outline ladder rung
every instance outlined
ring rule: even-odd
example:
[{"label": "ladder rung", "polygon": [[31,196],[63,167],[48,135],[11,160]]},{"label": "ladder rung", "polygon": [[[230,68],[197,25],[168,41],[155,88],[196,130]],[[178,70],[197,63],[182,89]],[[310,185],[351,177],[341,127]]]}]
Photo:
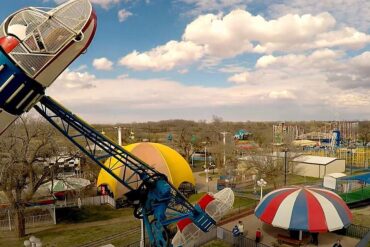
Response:
[{"label": "ladder rung", "polygon": [[15,77],[15,76],[13,73],[5,82],[0,88],[0,93]]}]

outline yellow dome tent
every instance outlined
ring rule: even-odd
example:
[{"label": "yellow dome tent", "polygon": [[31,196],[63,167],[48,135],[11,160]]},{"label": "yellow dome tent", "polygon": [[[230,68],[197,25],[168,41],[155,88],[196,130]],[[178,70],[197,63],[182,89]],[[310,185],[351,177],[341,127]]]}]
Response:
[{"label": "yellow dome tent", "polygon": [[[178,189],[182,183],[186,182],[195,186],[195,180],[190,167],[186,160],[178,153],[174,150],[164,145],[156,143],[145,142],[143,143],[137,143],[124,146],[124,149],[136,156],[158,171],[166,175],[169,181]],[[122,197],[128,190],[105,171],[102,168],[98,177],[97,186],[106,185],[113,194],[115,199]],[[119,167],[119,169],[114,169],[113,172],[122,178],[124,168],[119,164],[115,158],[111,158],[106,161],[104,165],[110,168],[115,167]]]}]

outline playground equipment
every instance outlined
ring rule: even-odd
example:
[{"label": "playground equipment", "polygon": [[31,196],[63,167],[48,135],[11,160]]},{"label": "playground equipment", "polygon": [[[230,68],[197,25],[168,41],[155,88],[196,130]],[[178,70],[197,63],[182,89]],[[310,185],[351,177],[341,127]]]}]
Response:
[{"label": "playground equipment", "polygon": [[[45,89],[51,85],[61,72],[82,53],[86,51],[94,36],[96,28],[96,16],[89,0],[71,0],[54,9],[29,8],[23,9],[9,16],[0,27],[0,133],[4,132],[8,126],[24,113],[29,111],[33,107],[48,121],[86,155],[129,190],[125,195],[134,206],[134,216],[143,220],[152,246],[167,246],[171,244],[166,228],[170,224],[186,218],[190,219],[195,226],[204,232],[209,231],[216,223],[217,217],[213,218],[202,207],[199,203],[194,206],[169,182],[166,176],[160,173],[97,131],[85,122],[51,98],[44,95]],[[118,161],[114,167],[104,167],[103,160],[110,157]],[[121,166],[125,168],[117,175],[113,171]],[[97,150],[104,150],[104,154]]]},{"label": "playground equipment", "polygon": [[333,151],[334,150],[321,149],[315,150],[317,149],[307,149],[304,154],[308,154],[316,156],[335,157],[337,158],[346,160],[346,164],[347,168],[349,168],[351,163],[354,170],[366,170],[369,168],[370,160],[370,147],[356,147],[356,148],[352,150],[348,148],[338,148]]}]

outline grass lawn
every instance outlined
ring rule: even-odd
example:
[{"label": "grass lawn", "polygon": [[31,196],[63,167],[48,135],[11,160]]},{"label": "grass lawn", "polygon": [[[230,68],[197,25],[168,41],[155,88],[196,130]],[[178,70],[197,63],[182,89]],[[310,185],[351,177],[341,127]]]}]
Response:
[{"label": "grass lawn", "polygon": [[[323,180],[322,179],[313,177],[306,177],[292,174],[288,174],[287,179],[287,186],[292,185],[310,185],[314,184],[319,183]],[[267,186],[263,188],[264,194],[264,195],[271,191],[275,189],[271,181],[270,183],[269,180],[265,179],[267,182]],[[250,186],[238,189],[241,192],[249,193],[253,193],[254,189],[252,184]],[[284,178],[285,177],[281,176],[277,179],[277,188],[285,187],[284,186]],[[257,191],[259,190],[259,186],[256,186]]]},{"label": "grass lawn", "polygon": [[358,225],[365,226],[370,228],[370,206],[368,206],[363,208],[353,209],[351,210],[353,215],[353,224]]},{"label": "grass lawn", "polygon": [[[233,208],[251,208],[255,206],[257,202],[257,201],[253,199],[243,197],[235,196],[235,198]],[[202,193],[191,195],[189,199],[190,202],[193,203],[197,202],[202,196],[206,194],[207,193],[203,192]]]},{"label": "grass lawn", "polygon": [[370,197],[370,186],[368,186],[361,189],[360,189],[353,191],[349,193],[341,193],[340,195],[343,199],[345,201],[348,203],[353,202],[360,201],[364,199],[366,199]]},{"label": "grass lawn", "polygon": [[255,207],[258,202],[258,201],[249,198],[241,197],[236,196],[235,198],[233,207],[236,208],[251,208]]},{"label": "grass lawn", "polygon": [[214,240],[202,246],[207,247],[226,247],[233,246],[229,244],[224,242],[225,241],[219,240]]},{"label": "grass lawn", "polygon": [[[221,175],[217,172],[214,172],[214,174],[212,170],[211,169],[208,173],[208,176],[212,178],[212,179],[216,179],[216,181],[219,177]],[[206,177],[206,173],[204,172],[200,173],[199,172],[199,176],[204,177]]]},{"label": "grass lawn", "polygon": [[365,226],[370,228],[370,215],[367,215],[359,213],[353,213],[353,221],[352,223],[356,225],[358,225]]},{"label": "grass lawn", "polygon": [[[58,224],[43,227],[27,229],[27,237],[19,240],[15,237],[14,232],[0,232],[0,247],[23,246],[23,241],[29,238],[31,234],[41,239],[44,247],[74,247],[85,243],[103,238],[117,233],[121,233],[140,226],[140,221],[133,217],[131,208],[127,209],[114,209],[108,206],[102,206],[100,207],[87,207],[80,209],[76,208],[70,209],[63,209],[57,210],[57,218]],[[235,197],[234,208],[246,208],[255,206],[255,200],[239,197]],[[135,234],[124,238],[113,240],[112,243],[118,246],[134,242],[139,239],[139,234]],[[194,203],[200,199],[205,193],[191,195],[189,201]],[[219,241],[213,241],[205,246],[229,246]]]},{"label": "grass lawn", "polygon": [[[59,224],[41,228],[31,228],[27,233],[35,236],[41,239],[44,247],[74,247],[91,241],[100,239],[110,235],[123,232],[140,226],[140,221],[136,219],[132,216],[132,209],[122,209],[116,210],[109,207],[88,207],[80,210],[76,209],[69,210],[63,209],[63,215],[57,220],[62,223]],[[23,246],[23,241],[29,237],[19,240],[14,237],[14,232],[0,232],[0,247],[19,246]],[[134,238],[138,240],[138,236],[132,236],[126,239],[120,239],[115,242],[128,243]]]},{"label": "grass lawn", "polygon": [[311,177],[307,177],[291,174],[290,173],[287,177],[287,184],[290,185],[297,185],[312,184],[321,182],[323,180],[320,178]]}]

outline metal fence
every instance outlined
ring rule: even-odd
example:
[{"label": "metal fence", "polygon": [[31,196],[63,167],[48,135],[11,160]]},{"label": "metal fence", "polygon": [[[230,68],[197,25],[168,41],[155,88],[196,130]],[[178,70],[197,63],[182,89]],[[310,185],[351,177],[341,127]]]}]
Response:
[{"label": "metal fence", "polygon": [[363,238],[370,232],[370,228],[364,226],[356,225],[351,224],[348,228],[345,228],[335,232],[337,233],[337,234],[346,236],[356,238],[362,239]]},{"label": "metal fence", "polygon": [[103,195],[101,196],[89,197],[77,198],[79,197],[67,199],[63,201],[57,201],[56,203],[56,207],[59,208],[72,207],[91,206],[98,206],[107,204],[113,207],[114,208],[116,208],[116,204],[115,199],[107,195]]},{"label": "metal fence", "polygon": [[107,195],[103,195],[105,196],[98,196],[94,197],[82,198],[81,203],[84,206],[101,205],[108,204],[115,208],[116,208],[116,204],[115,200],[111,197]]},{"label": "metal fence", "polygon": [[[54,220],[51,214],[40,214],[42,215],[37,215],[29,216],[25,217],[25,223],[27,228],[35,227],[43,225],[49,225],[54,224]],[[15,221],[14,217],[9,215],[9,219],[0,220],[0,230],[3,231],[11,231],[15,229]]]}]

